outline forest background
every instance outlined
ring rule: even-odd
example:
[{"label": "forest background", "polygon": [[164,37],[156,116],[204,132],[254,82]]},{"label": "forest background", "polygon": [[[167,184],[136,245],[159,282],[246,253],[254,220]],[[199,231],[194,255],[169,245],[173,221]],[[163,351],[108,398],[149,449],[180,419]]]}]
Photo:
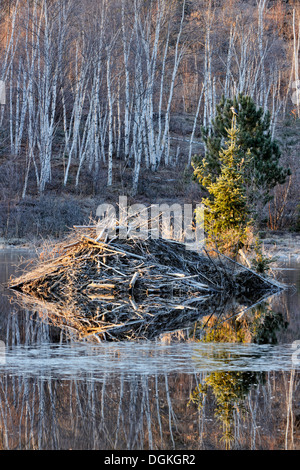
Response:
[{"label": "forest background", "polygon": [[300,3],[296,0],[9,0],[2,0],[0,8],[0,80],[5,83],[5,101],[0,110],[0,236],[6,239],[47,236],[60,237],[71,225],[83,223],[95,215],[97,206],[104,202],[117,203],[119,195],[127,195],[129,203],[199,203],[204,195],[198,183],[193,178],[192,160],[194,155],[205,156],[205,150],[201,128],[209,129],[216,115],[216,108],[222,97],[232,98],[240,93],[251,96],[258,107],[271,112],[270,133],[279,144],[281,152],[280,165],[291,168],[291,174],[283,185],[278,185],[272,190],[271,199],[260,213],[258,223],[261,229],[300,231],[299,201],[300,99],[299,61],[300,41]]}]

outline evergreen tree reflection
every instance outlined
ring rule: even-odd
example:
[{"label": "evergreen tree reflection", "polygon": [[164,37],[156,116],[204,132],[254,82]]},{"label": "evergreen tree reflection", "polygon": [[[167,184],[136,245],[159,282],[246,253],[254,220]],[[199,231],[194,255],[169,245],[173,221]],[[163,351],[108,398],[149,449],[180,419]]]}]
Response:
[{"label": "evergreen tree reflection", "polygon": [[[239,413],[240,418],[247,412],[245,400],[252,387],[264,382],[265,372],[243,371],[230,371],[222,370],[212,372],[206,376],[203,383],[198,385],[192,392],[190,396],[189,405],[195,404],[201,410],[203,406],[205,396],[211,393],[215,402],[214,415],[222,425],[222,441],[226,449],[234,447],[235,435],[234,431],[235,419]],[[267,303],[263,302],[259,306],[245,314],[230,316],[225,319],[223,317],[213,316],[208,319],[203,319],[196,325],[195,334],[199,336],[198,340],[202,342],[237,343],[276,344],[278,332],[288,326],[281,313],[274,312]],[[225,363],[228,353],[224,351],[215,351],[215,358]]]}]

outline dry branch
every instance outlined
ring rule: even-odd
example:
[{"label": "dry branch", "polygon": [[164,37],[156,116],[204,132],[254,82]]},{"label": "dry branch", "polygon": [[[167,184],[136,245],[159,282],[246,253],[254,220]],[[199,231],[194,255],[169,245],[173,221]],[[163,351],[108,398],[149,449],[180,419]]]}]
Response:
[{"label": "dry branch", "polygon": [[[210,311],[217,311],[223,300],[232,297],[247,296],[252,298],[253,302],[266,293],[278,290],[277,285],[230,259],[222,261],[186,249],[184,244],[162,239],[141,240],[130,238],[124,240],[115,238],[106,242],[96,240],[96,226],[81,227],[79,234],[77,229],[65,240],[54,246],[45,261],[37,260],[35,268],[10,281],[9,287],[19,292],[18,298],[23,299],[43,313],[51,324],[77,333],[80,339],[99,340],[134,339],[148,337],[154,337],[162,332],[185,327]],[[234,271],[230,268],[232,263],[236,263]]]}]

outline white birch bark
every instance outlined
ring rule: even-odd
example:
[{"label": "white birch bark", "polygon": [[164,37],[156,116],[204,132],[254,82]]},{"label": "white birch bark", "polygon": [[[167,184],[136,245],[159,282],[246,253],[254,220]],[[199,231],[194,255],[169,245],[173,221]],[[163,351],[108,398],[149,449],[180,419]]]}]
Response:
[{"label": "white birch bark", "polygon": [[[27,87],[28,105],[27,143],[28,150],[27,151],[27,155],[26,170],[22,195],[23,199],[26,195],[29,172],[31,164],[32,162],[34,166],[37,185],[39,187],[39,174],[34,155],[34,149],[36,144],[37,128],[37,114],[34,96],[34,85],[35,75],[34,77],[36,60],[40,34],[41,23],[41,14],[39,21],[38,18],[37,5],[35,2],[32,12],[32,21],[30,22],[30,7],[27,11],[28,14],[26,28],[26,65],[28,72],[28,83]],[[31,35],[29,34],[30,30],[30,25],[31,23]],[[32,46],[30,48],[30,40]]]},{"label": "white birch bark", "polygon": [[190,139],[189,148],[189,154],[188,161],[188,165],[191,165],[193,141],[197,125],[198,118],[200,110],[202,100],[203,96],[204,89],[204,85],[203,83],[202,88],[199,97],[196,111],[194,120],[193,127]]},{"label": "white birch bark", "polygon": [[[64,25],[61,24],[62,19],[60,10],[57,20],[52,14],[51,7],[47,0],[43,0],[43,18],[44,26],[43,43],[38,52],[38,59],[40,66],[40,81],[38,85],[39,115],[39,132],[38,141],[40,169],[39,191],[43,192],[47,183],[51,180],[51,170],[52,144],[56,128],[55,115],[57,96],[57,88],[59,68],[61,62],[62,44],[64,33]],[[57,41],[57,45],[53,47],[54,41]]]},{"label": "white birch bark", "polygon": [[293,11],[293,60],[294,78],[294,82],[296,86],[293,88],[296,88],[295,97],[295,103],[297,110],[296,112],[298,117],[300,117],[300,93],[299,88],[300,90],[299,73],[299,61],[300,39],[300,20],[299,18],[298,25],[298,30],[297,32],[296,23],[296,12],[294,8]]},{"label": "white birch bark", "polygon": [[134,31],[133,27],[129,36],[127,34],[127,28],[131,26],[125,23],[125,0],[122,0],[121,12],[122,14],[122,22],[121,26],[122,30],[123,52],[124,61],[125,83],[125,98],[124,121],[124,153],[125,161],[129,156],[130,130],[131,126],[130,111],[130,74],[129,61],[131,46]]},{"label": "white birch bark", "polygon": [[174,88],[179,66],[183,56],[185,50],[184,45],[180,45],[183,30],[183,26],[185,15],[185,0],[184,1],[182,7],[182,12],[179,31],[177,36],[175,49],[173,69],[169,91],[167,108],[165,115],[165,125],[163,134],[162,139],[160,143],[160,152],[158,157],[157,168],[160,163],[163,153],[165,153],[165,164],[168,164],[169,152],[169,148],[168,144],[169,138],[169,126],[171,106],[173,97]]},{"label": "white birch bark", "polygon": [[[80,145],[79,150],[79,162],[76,177],[75,187],[79,186],[79,178],[84,161],[87,160],[90,173],[94,167],[95,178],[98,175],[100,162],[104,153],[104,146],[105,136],[101,136],[101,108],[99,96],[101,83],[103,79],[102,68],[104,69],[104,65],[102,60],[102,56],[104,51],[103,38],[104,40],[104,22],[106,13],[105,9],[105,5],[103,5],[102,14],[99,25],[99,36],[96,43],[96,50],[92,53],[93,58],[89,72],[85,81],[87,87],[88,83],[89,83],[88,76],[92,74],[92,89],[87,95],[89,98],[89,108],[88,115],[86,119]],[[82,115],[82,107],[81,109],[80,115]],[[99,143],[102,138],[103,142]]]},{"label": "white birch bark", "polygon": [[231,26],[230,33],[229,44],[227,57],[226,70],[225,82],[224,89],[224,94],[225,98],[230,96],[229,95],[230,86],[231,74],[231,66],[233,54],[233,48],[236,32],[235,26]]},{"label": "white birch bark", "polygon": [[158,111],[158,127],[157,146],[157,150],[156,151],[158,155],[160,152],[160,147],[162,132],[162,108],[164,92],[165,78],[165,74],[166,62],[168,55],[169,44],[170,32],[170,24],[168,27],[167,35],[164,52],[161,75],[160,86],[159,104]]},{"label": "white birch bark", "polygon": [[113,174],[112,176],[113,166],[113,108],[113,101],[114,101],[112,88],[111,65],[111,52],[112,54],[111,48],[108,48],[107,57],[107,65],[106,63],[107,71],[107,88],[108,110],[108,141],[109,139],[108,148],[108,167],[107,182],[107,186],[112,186],[112,180]]},{"label": "white birch bark", "polygon": [[205,128],[209,127],[209,133],[210,131],[212,116],[212,81],[211,62],[212,58],[211,37],[210,39],[213,17],[211,0],[209,0],[208,8],[206,14],[206,18],[205,25],[206,29],[205,36],[205,44],[204,67],[204,105],[203,124]]},{"label": "white birch bark", "polygon": [[280,95],[281,83],[281,76],[276,63],[276,66],[274,72],[272,76],[273,80],[272,81],[272,107],[270,127],[272,139],[273,139],[275,138],[275,134],[276,126],[278,120],[279,114],[282,108],[283,104],[283,100],[282,100]]},{"label": "white birch bark", "polygon": [[260,82],[260,86],[259,103],[263,108],[266,113],[267,109],[267,101],[265,96],[266,92],[266,78],[264,60],[264,48],[263,44],[264,36],[264,13],[267,1],[268,0],[259,0],[258,5],[258,45],[261,63]]},{"label": "white birch bark", "polygon": [[64,109],[64,119],[65,141],[65,150],[68,154],[68,159],[64,177],[64,185],[67,185],[71,163],[74,155],[77,153],[80,135],[79,134],[83,115],[83,111],[88,85],[88,73],[90,65],[90,60],[84,60],[83,56],[79,61],[79,46],[77,42],[76,49],[75,80],[76,82],[74,93],[74,99],[71,117],[69,123],[66,122],[66,115]]},{"label": "white birch bark", "polygon": [[152,10],[150,9],[143,26],[140,14],[141,2],[135,2],[135,32],[137,41],[142,40],[143,48],[145,55],[146,66],[147,72],[147,81],[145,87],[146,119],[147,126],[148,146],[150,166],[154,172],[157,168],[157,157],[155,137],[153,115],[154,111],[153,106],[153,97],[155,76],[158,51],[159,37],[160,39],[161,24],[164,12],[165,4],[165,0],[158,0],[157,13],[155,17],[155,30],[153,43],[151,51],[151,40]]},{"label": "white birch bark", "polygon": [[134,157],[134,165],[132,185],[132,193],[134,196],[137,192],[142,159],[143,143],[144,131],[146,123],[147,103],[143,98],[144,94],[144,90],[142,72],[141,53],[137,53],[136,60],[135,93],[135,99],[134,122],[132,136],[132,142]]}]

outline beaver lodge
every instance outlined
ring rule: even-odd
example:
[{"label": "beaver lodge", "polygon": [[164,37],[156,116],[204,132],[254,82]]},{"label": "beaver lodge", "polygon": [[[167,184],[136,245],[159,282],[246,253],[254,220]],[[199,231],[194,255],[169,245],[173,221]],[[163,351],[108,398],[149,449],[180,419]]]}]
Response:
[{"label": "beaver lodge", "polygon": [[47,256],[43,255],[31,262],[29,269],[18,278],[11,279],[8,286],[18,294],[18,301],[35,310],[47,321],[81,339],[100,341],[106,340],[151,339],[162,333],[190,327],[196,321],[205,315],[221,313],[229,303],[235,306],[239,312],[277,291],[280,287],[272,280],[264,278],[248,268],[225,257],[219,255],[212,257],[205,253],[187,250],[185,245],[176,241],[161,239],[146,239],[128,238],[123,240],[116,237],[105,241],[97,238],[96,226],[75,227],[67,239],[53,246]]}]

